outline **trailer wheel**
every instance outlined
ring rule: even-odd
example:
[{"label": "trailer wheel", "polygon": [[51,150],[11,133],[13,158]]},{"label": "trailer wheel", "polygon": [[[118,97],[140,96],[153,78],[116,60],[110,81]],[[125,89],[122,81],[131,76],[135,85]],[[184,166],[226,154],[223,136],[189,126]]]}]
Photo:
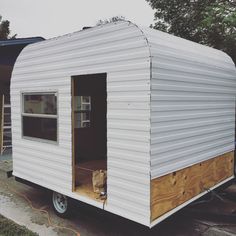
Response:
[{"label": "trailer wheel", "polygon": [[56,214],[61,217],[64,218],[65,218],[69,216],[70,208],[71,201],[70,200],[68,197],[62,194],[55,192],[53,192],[52,195],[52,202],[53,208]]}]

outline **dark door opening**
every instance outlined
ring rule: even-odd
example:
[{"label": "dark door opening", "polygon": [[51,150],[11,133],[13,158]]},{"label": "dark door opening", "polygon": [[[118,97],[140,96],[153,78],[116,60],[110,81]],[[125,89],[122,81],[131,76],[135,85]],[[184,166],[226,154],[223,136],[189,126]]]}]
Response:
[{"label": "dark door opening", "polygon": [[74,76],[72,79],[72,105],[73,109],[72,113],[73,139],[73,190],[80,194],[85,195],[91,198],[98,198],[97,194],[95,194],[93,190],[92,179],[93,171],[100,170],[107,170],[107,102],[106,79],[106,74],[94,74],[92,75],[86,75]]}]

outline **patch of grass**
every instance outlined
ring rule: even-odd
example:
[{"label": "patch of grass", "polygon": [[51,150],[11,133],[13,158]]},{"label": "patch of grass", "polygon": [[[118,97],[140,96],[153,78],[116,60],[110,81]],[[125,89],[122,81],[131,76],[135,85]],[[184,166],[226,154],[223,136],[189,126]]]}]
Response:
[{"label": "patch of grass", "polygon": [[27,227],[21,226],[6,218],[1,215],[0,216],[0,236],[34,236],[38,236],[38,234],[34,233],[26,228]]}]

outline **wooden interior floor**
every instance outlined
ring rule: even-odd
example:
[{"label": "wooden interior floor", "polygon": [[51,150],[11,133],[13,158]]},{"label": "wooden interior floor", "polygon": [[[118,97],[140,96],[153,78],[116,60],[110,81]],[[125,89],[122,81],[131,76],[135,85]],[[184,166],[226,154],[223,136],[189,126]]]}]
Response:
[{"label": "wooden interior floor", "polygon": [[92,161],[81,163],[75,167],[76,178],[75,181],[76,185],[75,192],[83,196],[85,196],[97,201],[102,202],[105,200],[103,199],[101,199],[99,195],[99,194],[94,193],[93,189],[92,180],[92,172],[98,170],[106,170],[107,166],[106,165],[106,160],[94,160]]}]

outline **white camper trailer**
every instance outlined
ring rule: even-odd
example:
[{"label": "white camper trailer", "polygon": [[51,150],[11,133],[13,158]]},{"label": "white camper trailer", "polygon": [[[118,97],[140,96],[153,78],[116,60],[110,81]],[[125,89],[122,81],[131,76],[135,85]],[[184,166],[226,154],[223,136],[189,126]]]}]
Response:
[{"label": "white camper trailer", "polygon": [[[67,213],[69,198],[76,199],[142,224],[151,227],[191,202],[205,194],[209,189],[213,189],[234,178],[234,140],[236,73],[234,64],[229,56],[220,51],[152,29],[143,29],[129,22],[124,21],[95,27],[27,46],[19,56],[14,68],[11,84],[12,128],[13,148],[13,175],[19,180],[27,181],[52,190],[54,207],[59,214]],[[95,171],[104,183],[94,190]]]}]

